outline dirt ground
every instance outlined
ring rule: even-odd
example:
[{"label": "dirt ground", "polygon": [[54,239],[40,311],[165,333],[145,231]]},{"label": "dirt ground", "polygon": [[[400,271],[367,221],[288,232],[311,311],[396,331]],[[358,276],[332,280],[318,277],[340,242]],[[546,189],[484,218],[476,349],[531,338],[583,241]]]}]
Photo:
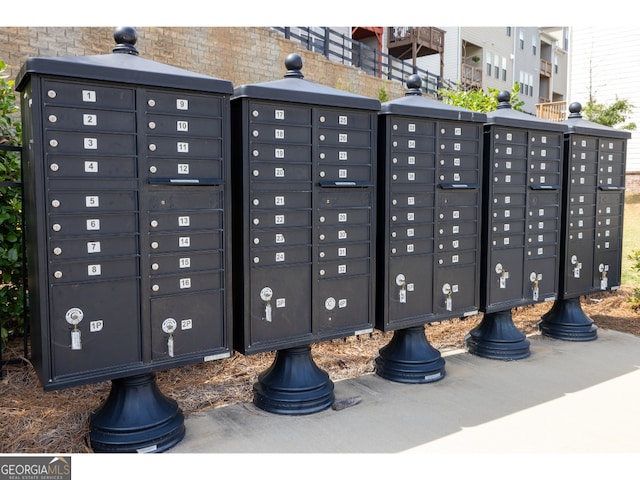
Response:
[{"label": "dirt ground", "polygon": [[[4,369],[4,376],[0,381],[0,453],[75,453],[92,452],[87,441],[90,414],[109,396],[110,381],[44,393],[28,360],[19,363],[10,363]],[[275,352],[246,356],[236,354],[227,359],[168,370],[157,374],[159,388],[166,395],[176,400],[185,415],[230,404],[252,401],[252,387],[258,375],[269,367],[275,357]],[[374,372],[374,361],[379,349],[391,340],[393,332],[376,332],[370,334],[329,341],[312,346],[312,355],[317,365],[328,373],[333,382]],[[623,288],[616,292],[597,293],[581,299],[582,309],[600,329],[616,330],[640,336],[640,315],[632,310],[628,301],[632,288]],[[464,336],[481,321],[481,314],[461,320],[456,319],[425,325],[426,336],[430,344],[441,352],[452,349],[465,348]],[[551,304],[537,304],[512,310],[514,323],[525,334],[537,334],[540,317],[550,309]],[[15,339],[3,353],[3,360],[23,357],[23,338]]]}]

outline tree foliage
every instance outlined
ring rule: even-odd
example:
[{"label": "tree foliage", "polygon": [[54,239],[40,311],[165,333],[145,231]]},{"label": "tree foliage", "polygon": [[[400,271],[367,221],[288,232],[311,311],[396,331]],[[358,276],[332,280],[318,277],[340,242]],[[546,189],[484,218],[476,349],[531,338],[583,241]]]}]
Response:
[{"label": "tree foliage", "polygon": [[[499,103],[497,99],[500,90],[493,88],[489,88],[486,92],[481,89],[464,89],[459,86],[456,90],[450,89],[439,89],[438,94],[445,103],[470,110],[484,113],[488,113],[495,110]],[[510,101],[511,105],[514,110],[522,111],[523,101],[519,99],[519,84],[515,83],[510,93],[511,96]]]},{"label": "tree foliage", "polygon": [[616,100],[609,105],[598,103],[594,97],[590,98],[586,105],[583,106],[581,113],[584,118],[595,123],[624,130],[635,130],[637,125],[633,122],[625,123],[628,117],[633,111],[634,106],[630,104],[628,100],[618,98],[616,95]]}]

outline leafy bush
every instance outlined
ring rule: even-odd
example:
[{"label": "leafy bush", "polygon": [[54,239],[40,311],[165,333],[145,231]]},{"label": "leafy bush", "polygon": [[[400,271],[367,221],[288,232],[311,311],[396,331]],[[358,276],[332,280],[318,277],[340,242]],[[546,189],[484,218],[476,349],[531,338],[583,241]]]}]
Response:
[{"label": "leafy bush", "polygon": [[[640,287],[635,287],[631,296],[627,299],[630,304],[633,311],[638,313],[640,310]],[[640,271],[640,250],[632,250],[630,254],[628,254],[628,259],[632,261],[631,269],[636,271]]]},{"label": "leafy bush", "polygon": [[[4,341],[12,334],[23,334],[23,287],[22,263],[23,259],[21,211],[22,213],[21,188],[12,186],[0,187],[0,314],[2,322],[1,336]],[[21,140],[22,126],[18,114],[17,98],[13,88],[14,84],[13,80],[8,80],[6,75],[7,65],[0,59],[0,144],[18,146]],[[0,150],[0,177],[3,182],[20,182],[21,177],[19,152],[15,152]]]},{"label": "leafy bush", "polygon": [[[488,113],[494,111],[498,105],[497,95],[500,91],[494,88],[489,88],[487,92],[480,89],[464,89],[460,87],[456,90],[448,89],[439,89],[438,94],[445,103],[481,113]],[[514,110],[522,111],[522,106],[524,102],[518,98],[519,88],[519,84],[515,83],[510,93],[511,94],[510,101],[511,105]]]}]

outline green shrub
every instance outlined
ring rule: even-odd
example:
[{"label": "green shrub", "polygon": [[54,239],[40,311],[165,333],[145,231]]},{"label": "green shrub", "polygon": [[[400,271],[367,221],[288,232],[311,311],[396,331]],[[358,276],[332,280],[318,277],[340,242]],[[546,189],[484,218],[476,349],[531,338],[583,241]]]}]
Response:
[{"label": "green shrub", "polygon": [[[19,187],[8,186],[0,188],[0,312],[2,329],[1,334],[2,339],[6,340],[11,334],[23,334],[23,287],[22,263],[23,259],[21,214],[22,210],[21,191]],[[21,137],[21,123],[19,119],[16,95],[13,88],[14,84],[13,80],[8,80],[6,75],[7,65],[0,59],[0,143],[15,146],[20,145]],[[0,150],[0,179],[4,182],[20,182],[21,178],[20,167],[20,153]]]},{"label": "green shrub", "polygon": [[[635,287],[632,295],[628,299],[628,301],[631,305],[632,310],[635,312],[640,312],[640,287]],[[630,254],[627,256],[629,260],[631,260],[632,264],[630,268],[635,271],[640,271],[640,250],[632,250]]]}]

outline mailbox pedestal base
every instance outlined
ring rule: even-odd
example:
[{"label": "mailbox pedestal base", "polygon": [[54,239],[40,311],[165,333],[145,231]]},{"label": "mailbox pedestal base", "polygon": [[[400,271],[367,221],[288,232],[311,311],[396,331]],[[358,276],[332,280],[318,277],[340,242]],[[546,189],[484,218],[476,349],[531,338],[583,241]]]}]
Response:
[{"label": "mailbox pedestal base", "polygon": [[442,358],[439,351],[430,345],[425,335],[424,326],[416,326],[395,331],[391,341],[379,350],[379,355],[375,360],[377,374],[386,379],[402,383],[428,383],[437,381],[445,377],[445,362]]},{"label": "mailbox pedestal base", "polygon": [[481,322],[476,328],[472,329],[466,337],[467,348],[470,353],[483,357],[502,360],[515,360],[525,358],[530,355],[530,343],[524,334],[517,329],[513,322],[511,310],[507,310],[485,314]]},{"label": "mailbox pedestal base", "polygon": [[319,368],[313,360],[310,345],[279,350],[273,363],[267,370],[261,373],[253,387],[254,397],[254,404],[259,408],[272,413],[294,415],[301,415],[315,413],[330,407],[334,402],[334,385],[327,373]]},{"label": "mailbox pedestal base", "polygon": [[169,398],[162,394],[157,386],[155,374],[150,373],[113,380],[110,395],[92,416],[90,422],[90,434],[91,446],[94,452],[109,453],[141,453],[162,452],[174,446],[182,440],[185,434],[184,417],[175,400]]},{"label": "mailbox pedestal base", "polygon": [[592,320],[583,312],[579,298],[555,300],[554,306],[545,314],[541,316],[542,320],[538,323],[541,333],[546,336],[562,340],[573,341],[589,341],[597,339],[597,326],[594,325]]}]

